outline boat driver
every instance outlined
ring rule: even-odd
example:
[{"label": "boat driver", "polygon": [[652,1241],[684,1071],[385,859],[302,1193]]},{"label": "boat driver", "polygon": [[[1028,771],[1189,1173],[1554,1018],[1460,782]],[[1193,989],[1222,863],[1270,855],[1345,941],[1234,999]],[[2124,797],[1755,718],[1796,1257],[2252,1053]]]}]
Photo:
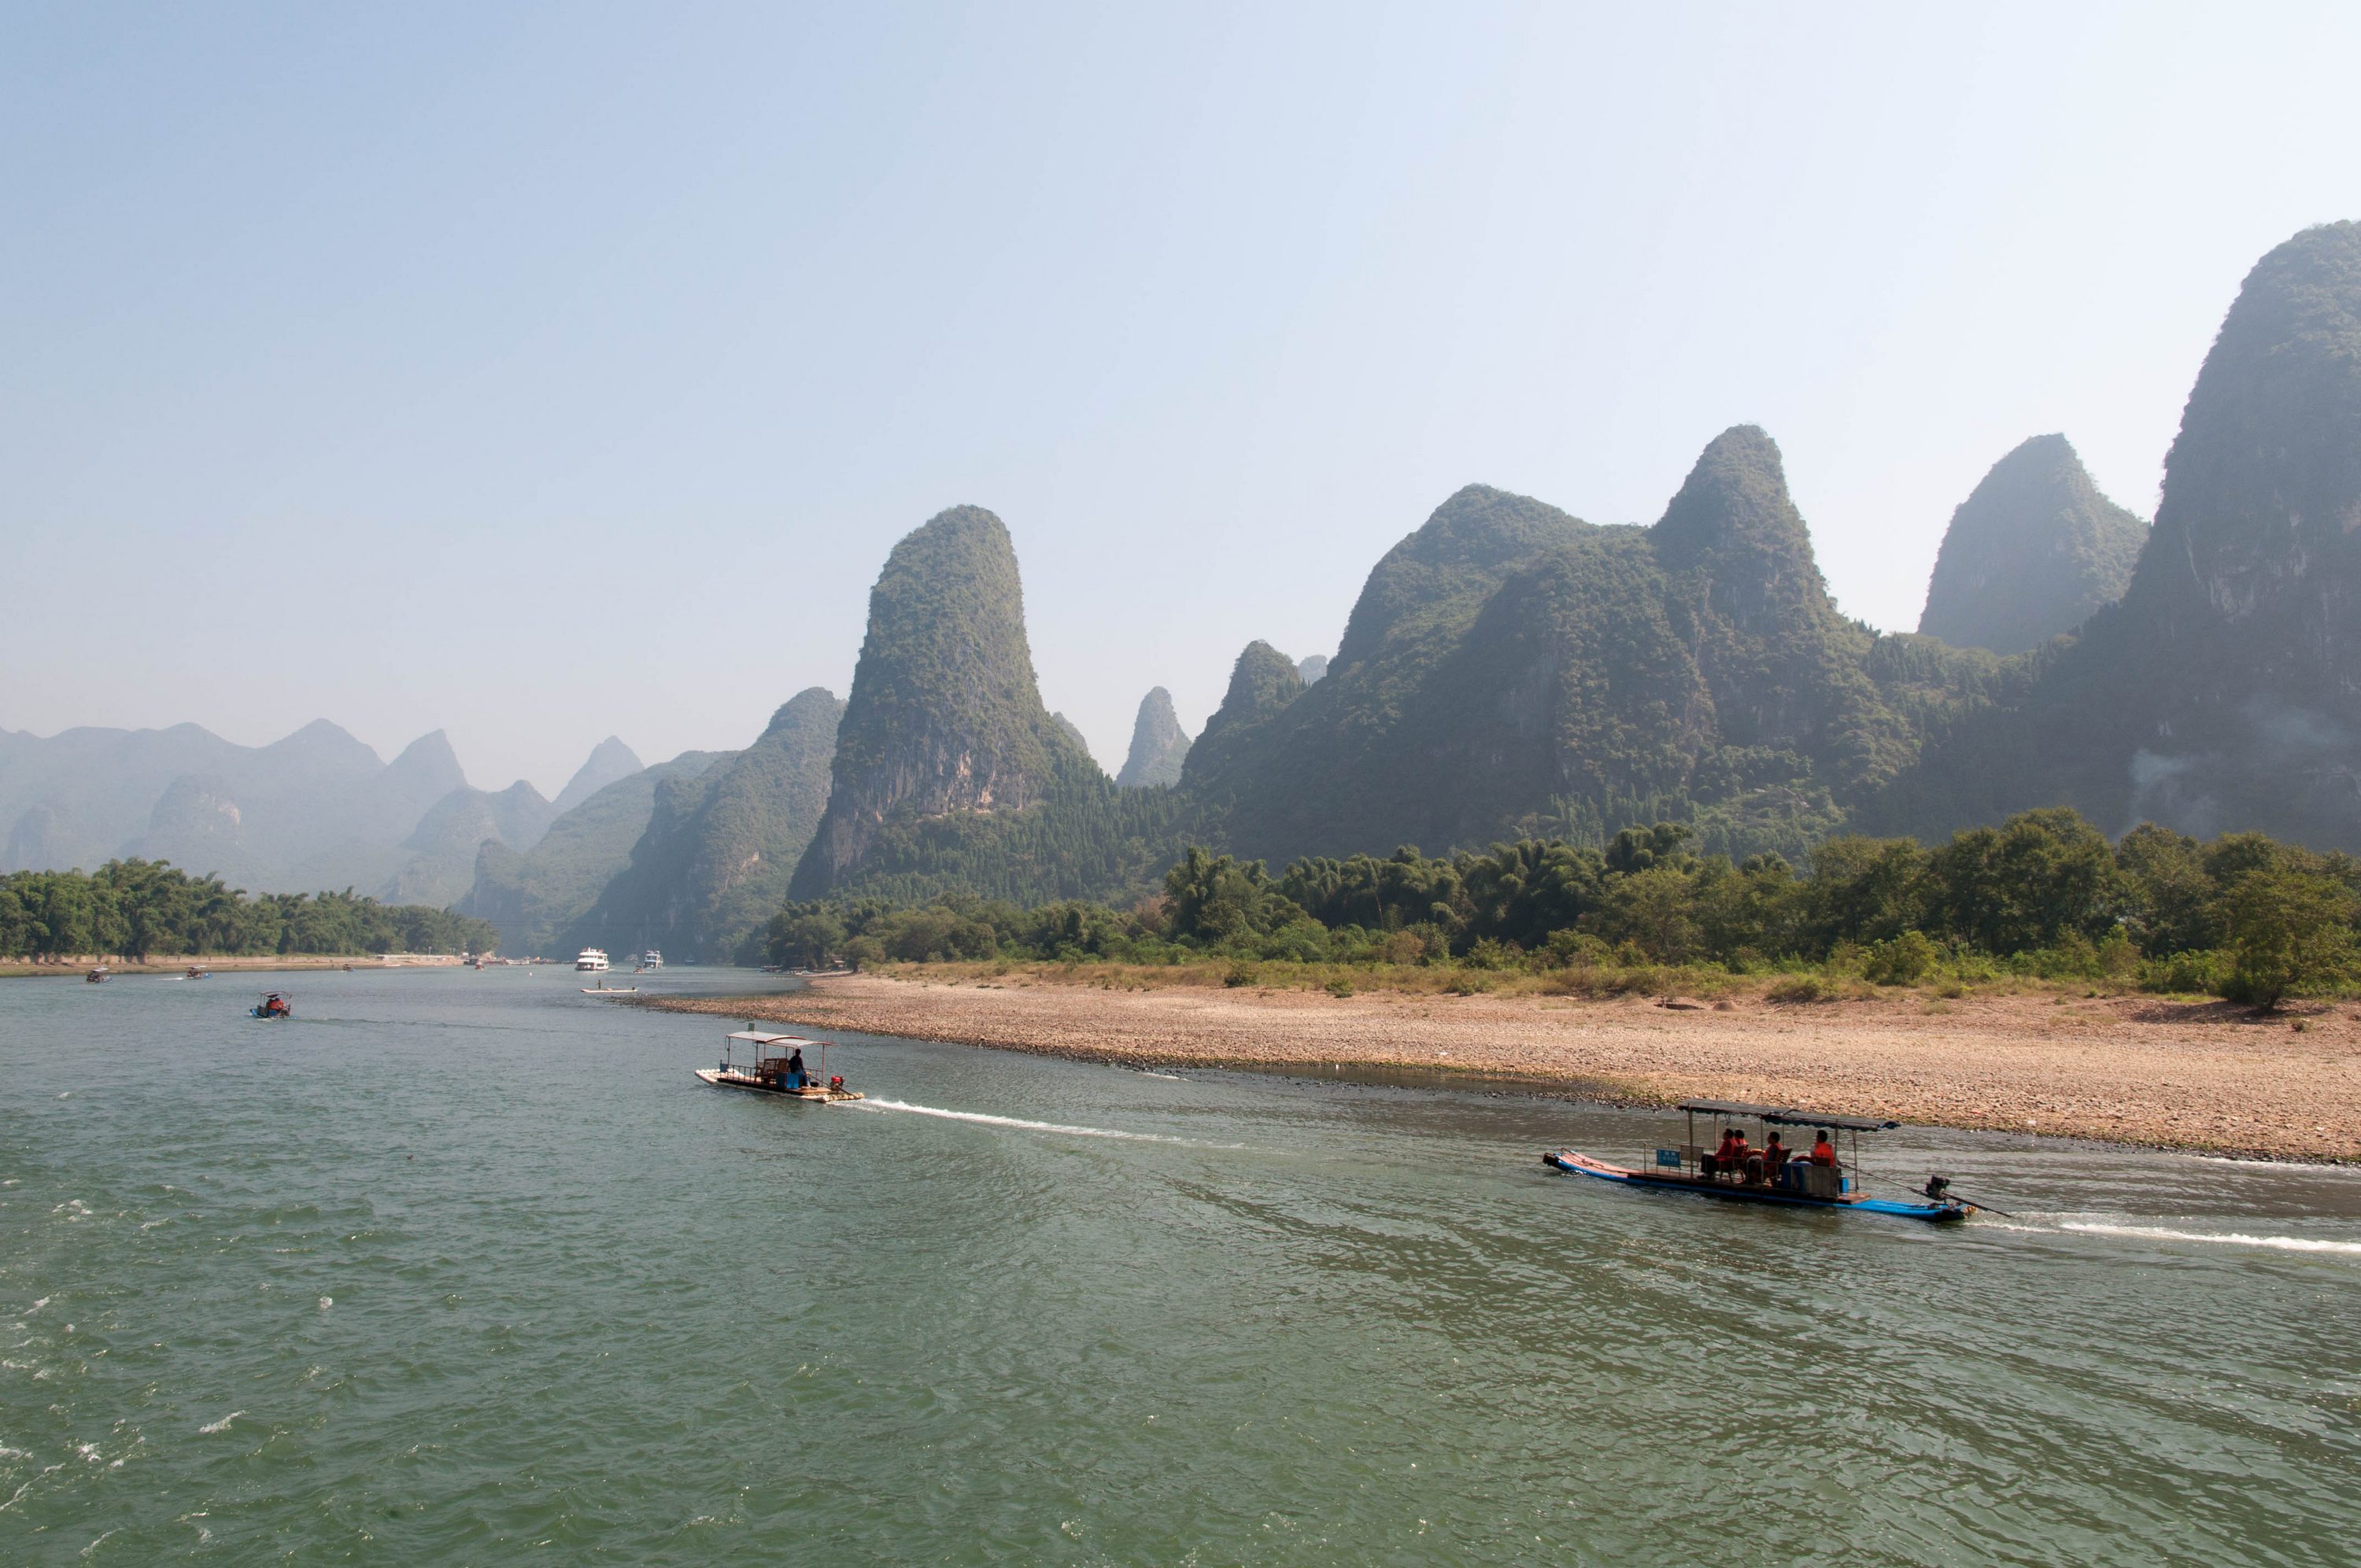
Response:
[{"label": "boat driver", "polygon": [[786,1081],[789,1088],[799,1089],[805,1086],[807,1080],[804,1059],[799,1047],[795,1048],[786,1065]]}]

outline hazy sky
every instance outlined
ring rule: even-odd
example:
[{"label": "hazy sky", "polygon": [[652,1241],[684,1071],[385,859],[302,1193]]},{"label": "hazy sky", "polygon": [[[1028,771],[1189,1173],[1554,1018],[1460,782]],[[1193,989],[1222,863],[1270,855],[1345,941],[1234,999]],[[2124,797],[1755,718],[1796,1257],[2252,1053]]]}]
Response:
[{"label": "hazy sky", "polygon": [[1596,521],[1653,521],[1707,440],[1740,421],[1773,433],[1839,604],[1882,628],[1914,627],[1943,523],[1990,463],[2027,434],[2062,429],[2118,501],[2152,513],[2163,455],[2202,355],[2248,267],[2301,225],[2361,214],[2352,87],[2361,6],[1113,6],[958,8],[456,5],[11,5],[0,14],[0,728],[199,723],[252,743],[328,716],[386,752],[444,726],[476,784],[559,785],[599,737],[617,731],[646,758],[744,744],[796,689],[849,686],[871,582],[894,540],[948,504],[990,506],[1015,533],[1044,695],[1117,767],[1139,696],[1162,683],[1193,731],[1248,639],[1325,652],[1376,557],[1469,480],[1531,493]]}]

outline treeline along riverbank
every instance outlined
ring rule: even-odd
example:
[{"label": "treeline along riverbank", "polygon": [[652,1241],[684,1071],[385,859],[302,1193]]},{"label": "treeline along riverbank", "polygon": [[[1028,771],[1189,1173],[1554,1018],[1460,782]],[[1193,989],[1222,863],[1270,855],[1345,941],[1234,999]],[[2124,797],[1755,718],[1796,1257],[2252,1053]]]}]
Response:
[{"label": "treeline along riverbank", "polygon": [[1229,959],[1241,984],[1257,963],[1452,970],[1469,989],[1486,989],[1519,975],[1567,976],[1610,990],[1710,986],[1717,977],[1784,973],[1797,1002],[1853,985],[1911,985],[2023,977],[2099,981],[2160,992],[2214,994],[2270,1008],[2290,996],[2341,992],[2361,977],[2355,921],[2361,905],[2361,862],[2245,832],[2205,841],[2146,824],[2115,841],[2070,808],[2035,810],[1930,846],[1908,839],[1831,838],[1800,868],[1774,853],[1733,860],[1697,852],[1692,829],[1677,823],[1624,829],[1602,849],[1533,839],[1433,858],[1408,846],[1389,856],[1300,859],[1275,877],[1261,864],[1192,848],[1165,873],[1162,895],[1124,909],[1072,901],[1033,908],[958,894],[911,906],[877,900],[791,904],[770,923],[766,942],[773,961],[794,966],[1008,959],[1163,965]]},{"label": "treeline along riverbank", "polygon": [[107,862],[97,872],[17,872],[0,877],[0,959],[51,960],[103,953],[137,961],[156,953],[233,956],[342,956],[380,952],[442,953],[488,950],[498,939],[490,924],[423,905],[390,905],[352,892],[247,894],[213,876],[192,876],[165,862],[133,859]]}]

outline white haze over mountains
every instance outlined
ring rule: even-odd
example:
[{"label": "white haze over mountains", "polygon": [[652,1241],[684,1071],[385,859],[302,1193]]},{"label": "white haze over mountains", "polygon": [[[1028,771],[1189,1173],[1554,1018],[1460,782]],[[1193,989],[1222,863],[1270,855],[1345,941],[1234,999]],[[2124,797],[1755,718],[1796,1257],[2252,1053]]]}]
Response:
[{"label": "white haze over mountains", "polygon": [[302,892],[349,887],[395,902],[447,905],[468,891],[480,843],[493,838],[521,851],[531,849],[559,816],[609,784],[641,772],[639,758],[615,736],[599,743],[553,803],[522,780],[496,794],[471,787],[442,731],[420,737],[390,762],[333,723],[320,719],[264,748],[240,747],[192,724],[147,731],[82,728],[47,738],[0,729],[0,871],[93,869],[119,856],[165,860],[196,874],[212,872],[252,892]]},{"label": "white haze over mountains", "polygon": [[1466,482],[1499,485],[1604,523],[1653,518],[1715,431],[1753,421],[1775,436],[1840,606],[1887,629],[1914,624],[1945,520],[1995,459],[2034,433],[2066,432],[2107,494],[2145,515],[2191,376],[2246,268],[2290,232],[2350,212],[2349,61],[2361,54],[2361,10],[2334,6],[1638,7],[1534,5],[936,10],[415,6],[249,12],[19,6],[0,16],[0,154],[11,193],[0,259],[0,527],[16,548],[0,601],[0,727],[193,724],[255,749],[325,715],[387,756],[438,728],[480,775],[554,793],[598,736],[620,730],[649,758],[740,745],[788,693],[849,685],[871,583],[893,542],[950,504],[990,506],[1016,536],[1042,691],[1106,759],[1121,758],[1142,693],[1161,685],[1194,732],[1253,638],[1306,655],[1333,649],[1366,566]]}]

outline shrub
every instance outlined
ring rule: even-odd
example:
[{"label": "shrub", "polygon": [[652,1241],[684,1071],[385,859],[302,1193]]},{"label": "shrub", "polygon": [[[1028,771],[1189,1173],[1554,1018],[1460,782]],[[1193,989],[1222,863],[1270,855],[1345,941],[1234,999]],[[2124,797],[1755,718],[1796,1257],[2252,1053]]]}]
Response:
[{"label": "shrub", "polygon": [[2141,967],[2139,984],[2143,991],[2160,993],[2220,994],[2227,973],[2220,954],[2206,950],[2189,950],[2170,954],[2148,961]]},{"label": "shrub", "polygon": [[1883,985],[1916,985],[1936,964],[1940,954],[1933,942],[1921,931],[1911,929],[1872,946],[1863,970],[1868,980]]},{"label": "shrub", "polygon": [[1325,982],[1324,989],[1329,995],[1341,999],[1355,995],[1356,987],[1350,978],[1339,976]]},{"label": "shrub", "polygon": [[1765,1001],[1776,1003],[1812,1003],[1838,1000],[1840,989],[1831,981],[1809,973],[1785,977],[1771,985],[1765,992]]},{"label": "shrub", "polygon": [[1243,962],[1234,962],[1224,976],[1223,982],[1225,987],[1235,988],[1254,984],[1257,977],[1254,970]]}]

